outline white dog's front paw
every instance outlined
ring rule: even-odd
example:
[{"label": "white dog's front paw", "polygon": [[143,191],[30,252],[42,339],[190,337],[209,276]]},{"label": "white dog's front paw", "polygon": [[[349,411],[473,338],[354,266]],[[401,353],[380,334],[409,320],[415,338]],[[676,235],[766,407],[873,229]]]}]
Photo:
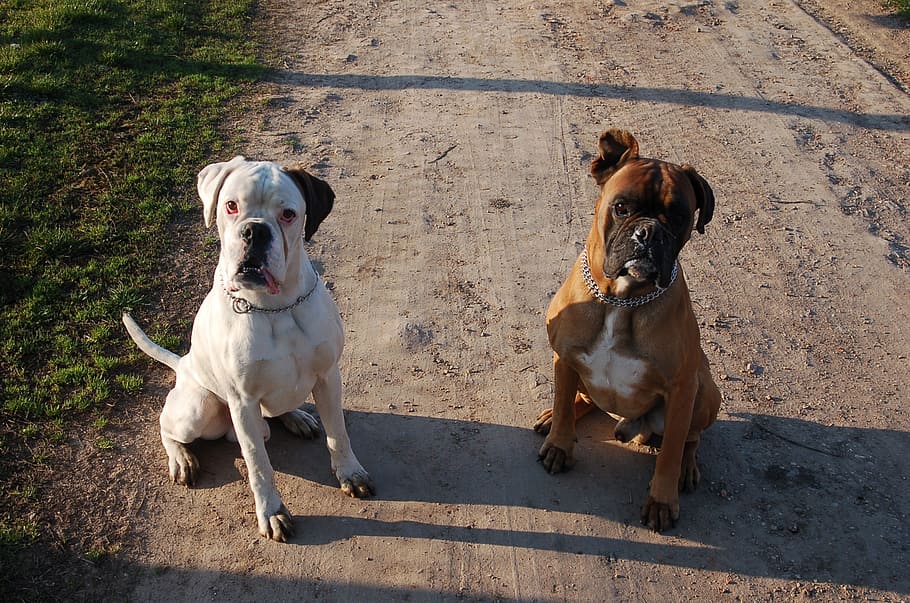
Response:
[{"label": "white dog's front paw", "polygon": [[372,479],[363,467],[358,464],[355,467],[346,471],[336,470],[336,475],[343,493],[349,496],[359,498],[366,498],[375,494],[375,486]]},{"label": "white dog's front paw", "polygon": [[279,418],[286,429],[293,434],[306,439],[311,439],[319,435],[321,431],[318,419],[311,414],[300,409],[297,409],[279,416]]},{"label": "white dog's front paw", "polygon": [[271,514],[266,513],[262,514],[257,514],[260,534],[277,542],[285,542],[294,535],[293,519],[286,507],[282,504],[276,512]]}]

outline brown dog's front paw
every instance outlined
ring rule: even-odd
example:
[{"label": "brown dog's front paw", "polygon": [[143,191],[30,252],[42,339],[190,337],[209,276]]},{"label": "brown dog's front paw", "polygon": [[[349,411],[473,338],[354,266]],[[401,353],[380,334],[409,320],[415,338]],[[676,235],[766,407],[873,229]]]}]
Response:
[{"label": "brown dog's front paw", "polygon": [[571,447],[564,448],[550,442],[546,441],[539,452],[539,457],[545,469],[552,474],[568,470],[574,465],[575,460],[572,454]]},{"label": "brown dog's front paw", "polygon": [[533,426],[534,431],[540,434],[545,435],[549,434],[552,424],[552,419],[553,409],[549,408],[541,412],[538,416]]},{"label": "brown dog's front paw", "polygon": [[689,465],[684,463],[681,469],[679,484],[679,490],[685,492],[693,492],[697,487],[700,480],[700,473],[696,463],[694,462]]},{"label": "brown dog's front paw", "polygon": [[678,501],[666,503],[656,501],[653,497],[649,496],[646,502],[641,509],[641,522],[656,532],[662,532],[673,527],[679,516],[679,508]]}]

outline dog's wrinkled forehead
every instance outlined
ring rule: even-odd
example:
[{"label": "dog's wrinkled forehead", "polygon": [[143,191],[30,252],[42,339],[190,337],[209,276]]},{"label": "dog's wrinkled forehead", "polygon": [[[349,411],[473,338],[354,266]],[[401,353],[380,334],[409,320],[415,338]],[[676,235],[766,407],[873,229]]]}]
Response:
[{"label": "dog's wrinkled forehead", "polygon": [[219,202],[234,199],[245,205],[244,210],[248,212],[280,206],[298,208],[304,203],[299,189],[292,180],[277,164],[270,162],[248,162],[227,175],[219,195]]},{"label": "dog's wrinkled forehead", "polygon": [[[706,224],[712,220],[715,204],[715,200],[712,188],[690,165],[677,165],[653,159],[639,157],[638,143],[632,134],[624,130],[608,129],[601,133],[598,140],[598,155],[591,163],[591,174],[601,189],[601,194],[598,198],[598,208],[612,205],[615,210],[615,201],[622,198],[617,195],[623,192],[628,195],[628,199],[646,207],[656,207],[660,204],[667,208],[676,207],[692,216],[697,211],[698,217],[694,228],[704,235]],[[634,208],[623,206],[621,212],[630,213]],[[609,217],[609,212],[599,212]]]},{"label": "dog's wrinkled forehead", "polygon": [[647,213],[665,211],[674,207],[691,212],[695,210],[695,201],[691,184],[683,171],[676,165],[661,161],[649,159],[638,159],[625,163],[604,185],[604,196],[608,198],[619,198],[635,202],[642,212],[647,209]]},{"label": "dog's wrinkled forehead", "polygon": [[242,156],[238,156],[229,161],[210,164],[201,170],[197,177],[197,188],[204,205],[204,215],[206,226],[211,226],[220,214],[219,209],[229,200],[236,200],[243,212],[256,211],[262,207],[291,207],[299,212],[303,207],[303,199],[299,189],[291,178],[275,163],[263,161],[248,161]]}]

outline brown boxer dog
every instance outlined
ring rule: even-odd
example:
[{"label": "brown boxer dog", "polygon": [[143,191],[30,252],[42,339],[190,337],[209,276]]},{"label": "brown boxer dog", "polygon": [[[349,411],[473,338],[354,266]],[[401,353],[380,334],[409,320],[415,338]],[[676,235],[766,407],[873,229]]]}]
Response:
[{"label": "brown boxer dog", "polygon": [[638,142],[629,132],[608,129],[599,136],[599,156],[592,162],[591,173],[600,188],[593,224],[583,251],[547,311],[547,332],[554,352],[555,396],[553,408],[542,412],[533,428],[547,436],[538,454],[550,474],[572,467],[576,420],[596,406],[619,420],[614,435],[621,441],[646,442],[652,434],[663,435],[648,498],[641,509],[641,522],[658,532],[670,528],[679,517],[679,490],[693,491],[700,478],[695,456],[701,432],[714,422],[722,399],[700,344],[700,335],[683,272],[676,259],[694,228],[702,234],[715,209],[712,188],[692,167],[639,157]]}]

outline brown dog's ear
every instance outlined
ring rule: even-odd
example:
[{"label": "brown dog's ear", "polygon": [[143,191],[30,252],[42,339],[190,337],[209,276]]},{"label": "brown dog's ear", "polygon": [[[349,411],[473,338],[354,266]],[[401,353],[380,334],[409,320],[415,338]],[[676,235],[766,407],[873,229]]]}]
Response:
[{"label": "brown dog's ear", "polygon": [[638,143],[632,134],[624,130],[610,129],[600,133],[598,145],[599,157],[593,160],[591,167],[591,173],[598,185],[602,185],[607,180],[617,171],[622,164],[630,160],[638,158]]},{"label": "brown dog's ear", "polygon": [[682,168],[689,178],[694,191],[699,212],[697,221],[695,227],[699,233],[704,234],[705,230],[705,225],[710,222],[713,216],[715,205],[715,198],[712,189],[705,179],[700,176],[690,165],[684,165]]},{"label": "brown dog's ear", "polygon": [[197,190],[203,204],[205,227],[210,227],[215,221],[217,213],[217,203],[221,188],[228,175],[237,167],[245,162],[245,158],[238,155],[228,162],[213,163],[202,169],[197,176]]},{"label": "brown dog's ear", "polygon": [[306,219],[304,231],[304,240],[309,241],[321,223],[328,215],[333,207],[335,195],[328,183],[308,173],[302,167],[298,166],[293,168],[282,168],[292,178],[302,193],[306,206]]}]

